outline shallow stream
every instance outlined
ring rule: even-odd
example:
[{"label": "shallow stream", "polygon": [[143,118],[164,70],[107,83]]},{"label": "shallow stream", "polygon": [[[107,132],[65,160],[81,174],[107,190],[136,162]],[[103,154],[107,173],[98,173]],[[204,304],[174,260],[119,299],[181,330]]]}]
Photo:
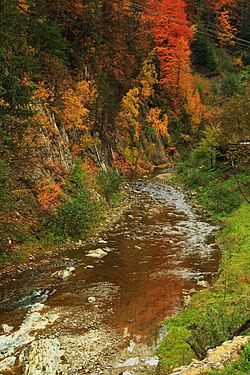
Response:
[{"label": "shallow stream", "polygon": [[[73,265],[76,269],[74,274],[63,280],[53,279],[53,274],[58,268],[53,265],[37,272],[31,271],[22,279],[11,282],[2,292],[2,302],[0,306],[0,322],[16,327],[20,325],[29,307],[34,303],[42,302],[52,311],[58,312],[62,317],[44,336],[66,336],[85,334],[104,325],[107,331],[114,331],[121,339],[118,346],[133,346],[135,342],[153,346],[158,342],[161,331],[161,321],[166,317],[181,311],[189,294],[201,289],[215,279],[220,257],[220,252],[214,241],[215,227],[198,216],[195,211],[186,201],[182,192],[156,178],[141,180],[132,183],[132,193],[136,198],[129,212],[125,213],[119,220],[94,243],[68,251],[61,263],[61,268]],[[99,259],[85,256],[97,249],[102,249],[107,255]],[[114,345],[109,345],[106,357],[116,356]],[[110,370],[109,374],[116,373],[115,370]],[[75,369],[72,373],[82,373]],[[77,368],[82,369],[78,362]],[[86,366],[82,365],[84,372]]]}]

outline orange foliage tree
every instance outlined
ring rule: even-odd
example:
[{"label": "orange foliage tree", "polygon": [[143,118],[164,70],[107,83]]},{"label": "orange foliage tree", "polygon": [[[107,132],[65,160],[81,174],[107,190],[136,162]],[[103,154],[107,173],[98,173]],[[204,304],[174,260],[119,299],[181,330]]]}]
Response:
[{"label": "orange foliage tree", "polygon": [[190,79],[191,74],[190,65],[190,42],[192,38],[192,31],[188,24],[185,9],[185,4],[183,0],[177,0],[173,2],[169,0],[157,1],[148,0],[148,4],[150,11],[147,13],[151,20],[152,31],[155,39],[155,49],[160,61],[160,84],[164,89],[169,98],[173,103],[176,108],[180,104],[175,101],[186,93],[182,92],[185,91],[186,84]]},{"label": "orange foliage tree", "polygon": [[153,100],[158,82],[156,67],[154,62],[155,58],[155,54],[151,52],[142,65],[140,73],[137,78],[135,87],[129,90],[123,98],[121,102],[120,110],[116,118],[116,125],[119,136],[118,144],[120,151],[124,158],[125,163],[129,164],[132,169],[134,167],[139,168],[143,165],[143,150],[140,148],[143,142],[150,148],[149,144],[158,137],[164,139],[164,141],[169,140],[168,125],[168,116],[158,107],[153,105]]},{"label": "orange foliage tree", "polygon": [[37,195],[38,202],[44,209],[48,209],[48,208],[52,209],[58,207],[61,202],[60,198],[63,193],[61,186],[65,183],[62,182],[58,183],[49,183],[45,177],[38,185],[37,187],[38,197]]},{"label": "orange foliage tree", "polygon": [[191,132],[195,133],[195,132],[203,121],[208,117],[208,111],[206,106],[204,103],[204,98],[201,98],[201,93],[203,90],[203,96],[207,95],[206,90],[208,90],[207,84],[206,80],[204,80],[198,75],[193,76],[189,83],[189,85],[186,90],[186,99],[184,105],[185,112],[190,116],[192,125]]},{"label": "orange foliage tree", "polygon": [[217,24],[218,22],[217,29],[217,35],[219,40],[222,45],[228,44],[234,44],[234,38],[237,30],[232,24],[232,12],[228,9],[222,9],[217,12]]},{"label": "orange foliage tree", "polygon": [[152,127],[154,128],[157,135],[165,137],[169,135],[168,132],[168,116],[165,114],[161,117],[162,112],[160,108],[150,108],[146,119],[148,126]]},{"label": "orange foliage tree", "polygon": [[147,59],[143,62],[142,66],[141,71],[138,78],[138,86],[140,90],[140,98],[143,103],[146,103],[154,94],[154,87],[158,84],[158,80],[157,75],[155,64],[153,62],[154,54],[151,53]]},{"label": "orange foliage tree", "polygon": [[219,42],[223,45],[230,44],[234,44],[234,38],[237,32],[237,28],[234,26],[235,22],[235,7],[237,7],[237,0],[214,0],[210,1],[206,1],[206,6],[208,9],[212,9],[215,15],[216,23],[216,31]]},{"label": "orange foliage tree", "polygon": [[91,142],[90,130],[94,123],[91,114],[91,109],[95,101],[96,97],[96,90],[92,81],[82,80],[76,83],[75,87],[68,89],[64,94],[62,98],[62,102],[63,108],[61,121],[65,124],[65,129],[70,139],[72,151],[74,155],[81,155],[82,151],[90,146]]},{"label": "orange foliage tree", "polygon": [[124,128],[128,131],[133,142],[138,141],[141,131],[139,119],[139,109],[140,105],[139,92],[139,88],[135,87],[130,89],[126,95],[122,99],[120,112],[117,114],[116,122],[121,129]]},{"label": "orange foliage tree", "polygon": [[27,125],[22,138],[18,140],[21,141],[21,151],[24,155],[26,153],[33,156],[39,153],[39,148],[48,146],[53,139],[56,135],[56,130],[54,126],[53,127],[52,113],[50,110],[50,106],[54,100],[54,94],[52,90],[47,87],[43,81],[38,83],[35,87],[30,105],[33,114],[27,123]]}]

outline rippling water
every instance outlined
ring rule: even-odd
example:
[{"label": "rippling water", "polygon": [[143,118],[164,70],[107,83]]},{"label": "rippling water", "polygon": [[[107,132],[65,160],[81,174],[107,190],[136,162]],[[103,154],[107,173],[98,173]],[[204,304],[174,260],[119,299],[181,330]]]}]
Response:
[{"label": "rippling water", "polygon": [[[64,281],[51,284],[51,269],[28,280],[23,280],[22,285],[12,285],[12,290],[5,291],[6,307],[8,313],[2,312],[0,316],[6,324],[18,324],[24,312],[20,306],[28,305],[39,300],[47,300],[47,304],[51,307],[76,308],[76,310],[89,308],[88,297],[94,297],[98,307],[103,313],[106,323],[129,338],[140,337],[147,342],[153,342],[157,337],[161,320],[179,311],[183,305],[183,294],[193,288],[197,290],[201,288],[197,283],[202,280],[212,282],[217,269],[220,257],[220,253],[214,242],[215,227],[199,218],[199,217],[185,200],[183,193],[171,186],[167,186],[154,180],[134,182],[133,186],[134,192],[138,197],[134,206],[108,231],[104,234],[100,243],[71,251],[68,256],[79,261],[75,276]],[[103,259],[93,259],[85,256],[87,252],[100,247],[109,254]],[[24,298],[24,303],[19,302]]]}]

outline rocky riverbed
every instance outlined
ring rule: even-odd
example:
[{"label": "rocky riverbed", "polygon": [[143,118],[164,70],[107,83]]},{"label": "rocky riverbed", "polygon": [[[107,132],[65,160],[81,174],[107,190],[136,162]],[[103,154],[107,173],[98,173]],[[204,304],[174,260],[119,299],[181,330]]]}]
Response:
[{"label": "rocky riverbed", "polygon": [[158,358],[153,354],[161,335],[161,321],[167,316],[178,313],[188,301],[191,294],[209,285],[215,277],[220,255],[218,248],[214,245],[214,233],[216,228],[201,219],[185,199],[184,194],[173,187],[155,180],[142,180],[131,185],[130,194],[123,206],[123,214],[118,210],[100,237],[100,231],[88,242],[80,242],[61,256],[54,262],[49,262],[46,266],[30,267],[23,276],[15,276],[16,280],[9,280],[2,292],[3,302],[0,306],[0,317],[4,325],[0,339],[1,366],[3,374],[85,374],[133,374],[154,373],[158,365]]}]

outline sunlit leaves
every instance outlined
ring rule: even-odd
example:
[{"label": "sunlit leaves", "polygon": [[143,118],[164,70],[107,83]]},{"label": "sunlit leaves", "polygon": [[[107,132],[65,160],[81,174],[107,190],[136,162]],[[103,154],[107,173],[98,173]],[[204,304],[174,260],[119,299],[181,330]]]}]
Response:
[{"label": "sunlit leaves", "polygon": [[38,203],[45,209],[51,208],[49,209],[55,208],[61,203],[60,198],[63,192],[61,187],[64,183],[52,183],[45,178],[39,183],[37,187],[38,197]]},{"label": "sunlit leaves", "polygon": [[139,90],[136,86],[135,88],[129,90],[127,94],[123,97],[121,105],[121,109],[117,117],[117,123],[120,126],[127,128],[133,140],[135,141],[139,139],[140,134],[139,111]]},{"label": "sunlit leaves", "polygon": [[172,2],[168,0],[158,2],[149,1],[151,12],[151,18],[152,30],[154,37],[156,46],[155,49],[160,61],[161,66],[160,83],[168,93],[169,96],[173,99],[180,95],[181,86],[185,86],[184,82],[189,78],[190,70],[190,51],[189,44],[192,37],[192,33],[191,29],[188,25],[185,10],[185,1],[179,0]]},{"label": "sunlit leaves", "polygon": [[218,24],[217,31],[218,38],[221,43],[221,44],[225,44],[229,43],[234,44],[234,37],[237,31],[238,30],[234,27],[233,27],[231,19],[232,19],[233,15],[228,9],[224,9],[220,11],[219,10],[217,16],[217,20]]},{"label": "sunlit leaves", "polygon": [[155,131],[158,136],[168,136],[168,118],[166,114],[165,113],[162,117],[161,109],[157,108],[151,108],[149,111],[146,121],[147,121],[148,126],[155,128]]}]

